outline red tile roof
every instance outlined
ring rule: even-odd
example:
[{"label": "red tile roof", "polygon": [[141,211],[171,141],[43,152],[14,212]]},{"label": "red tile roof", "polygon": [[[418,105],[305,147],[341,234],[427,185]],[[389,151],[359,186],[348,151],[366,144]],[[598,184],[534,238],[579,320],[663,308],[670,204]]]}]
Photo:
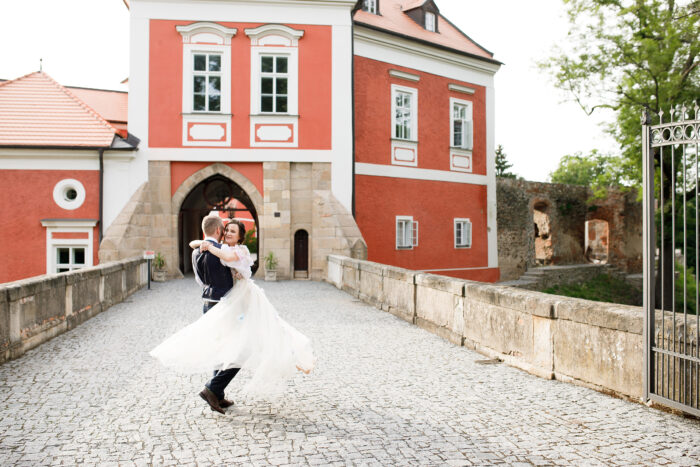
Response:
[{"label": "red tile roof", "polygon": [[0,83],[0,146],[54,146],[77,147],[108,147],[112,144],[117,129],[70,91],[43,72],[35,72],[17,79]]},{"label": "red tile roof", "polygon": [[450,22],[443,15],[438,15],[438,32],[428,31],[418,24],[404,12],[424,5],[428,0],[379,0],[380,11],[378,16],[359,9],[354,13],[354,22],[358,25],[363,25],[408,37],[439,46],[444,47],[495,63],[501,63],[493,59],[493,54],[475,42]]},{"label": "red tile roof", "polygon": [[92,108],[102,117],[110,123],[126,123],[128,120],[128,92],[97,89],[65,86],[70,92]]}]

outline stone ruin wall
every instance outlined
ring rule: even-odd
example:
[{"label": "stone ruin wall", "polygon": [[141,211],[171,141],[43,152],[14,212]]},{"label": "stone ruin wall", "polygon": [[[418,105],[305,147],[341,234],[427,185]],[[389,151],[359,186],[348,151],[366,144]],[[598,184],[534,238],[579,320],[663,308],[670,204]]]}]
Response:
[{"label": "stone ruin wall", "polygon": [[611,189],[605,199],[594,200],[590,189],[586,187],[508,179],[497,179],[497,214],[499,265],[501,273],[501,281],[518,279],[529,268],[544,264],[557,265],[588,263],[591,255],[585,252],[585,222],[591,220],[602,220],[608,222],[608,263],[629,274],[642,272],[642,213],[641,202],[637,201],[635,192],[627,193]]}]

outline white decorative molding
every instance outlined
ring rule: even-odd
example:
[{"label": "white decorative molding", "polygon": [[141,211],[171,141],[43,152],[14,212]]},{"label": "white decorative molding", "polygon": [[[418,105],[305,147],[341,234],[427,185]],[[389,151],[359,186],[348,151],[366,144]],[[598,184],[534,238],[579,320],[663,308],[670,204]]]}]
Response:
[{"label": "white decorative molding", "polygon": [[236,35],[238,29],[225,27],[216,23],[208,22],[199,22],[186,25],[176,26],[176,30],[182,35],[184,44],[207,44],[230,45],[232,37]]},{"label": "white decorative molding", "polygon": [[75,229],[94,228],[97,224],[98,220],[88,219],[42,219],[40,224],[44,227],[55,229],[54,232],[83,232],[74,230]]},{"label": "white decorative molding", "polygon": [[[365,27],[356,23],[354,28],[355,54],[406,67],[472,83],[486,85],[483,80],[478,78],[466,80],[459,76],[466,70],[470,70],[492,75],[496,73],[501,65],[465,55],[458,52],[452,52],[408,39],[399,38],[393,35]],[[442,66],[444,64],[458,66],[458,72],[454,73]]]},{"label": "white decorative molding", "polygon": [[396,140],[392,140],[391,151],[391,163],[397,165],[413,166],[413,167],[417,166],[418,160],[418,144],[415,142]]},{"label": "white decorative molding", "polygon": [[[248,148],[212,147],[207,149],[207,161],[216,162],[229,162],[236,160],[251,162],[331,162],[335,165],[338,158],[338,151],[328,149],[300,149],[288,146],[277,146],[269,143],[262,146]],[[142,150],[145,157],[150,161],[202,161],[202,151],[195,147],[186,147],[184,148],[150,148]]]},{"label": "white decorative molding", "polygon": [[256,140],[266,141],[287,142],[292,139],[293,135],[292,129],[286,125],[259,125],[256,130]]},{"label": "white decorative molding", "polygon": [[231,146],[231,115],[196,114],[183,114],[183,137],[182,142],[183,146],[203,146],[226,147]]},{"label": "white decorative molding", "polygon": [[188,135],[190,139],[199,140],[220,141],[224,139],[226,135],[226,128],[220,124],[204,123],[196,123],[190,125]]},{"label": "white decorative molding", "polygon": [[278,115],[274,114],[268,115],[252,115],[250,118],[250,146],[257,148],[294,148],[298,147],[298,116],[294,115]]},{"label": "white decorative molding", "polygon": [[65,179],[58,182],[53,189],[53,199],[58,206],[66,210],[75,210],[82,206],[86,197],[86,192],[84,187],[80,181],[73,179]]},{"label": "white decorative molding", "polygon": [[304,36],[304,30],[296,30],[287,26],[279,24],[268,24],[255,28],[249,28],[245,29],[245,33],[250,37],[252,46],[266,46],[275,45],[287,47],[298,47],[298,40]]},{"label": "white decorative molding", "polygon": [[466,94],[471,95],[475,94],[476,90],[472,88],[452,83],[448,83],[448,89],[451,91],[462,93]]},{"label": "white decorative molding", "polygon": [[403,71],[392,69],[389,70],[389,75],[393,77],[402,79],[414,82],[416,82],[420,81],[420,76],[415,74],[408,73]]},{"label": "white decorative molding", "polygon": [[453,150],[450,155],[450,169],[454,171],[465,172],[471,173],[473,171],[472,162],[472,153],[457,151]]},{"label": "white decorative molding", "polygon": [[421,180],[440,181],[469,184],[478,185],[487,185],[488,181],[487,176],[468,173],[463,173],[443,170],[425,169],[410,167],[404,167],[393,165],[362,163],[355,163],[355,175],[379,176],[383,177],[400,178]]}]

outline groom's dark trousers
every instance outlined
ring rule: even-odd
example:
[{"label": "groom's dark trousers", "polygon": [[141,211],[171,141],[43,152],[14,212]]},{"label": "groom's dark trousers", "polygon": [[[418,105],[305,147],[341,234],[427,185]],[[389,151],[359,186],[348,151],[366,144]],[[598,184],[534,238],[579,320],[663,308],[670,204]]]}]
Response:
[{"label": "groom's dark trousers", "polygon": [[[241,369],[238,368],[232,368],[224,370],[215,370],[213,374],[213,378],[204,385],[217,396],[219,400],[224,399],[225,388]],[[210,309],[218,302],[205,302],[203,310],[204,315]]]},{"label": "groom's dark trousers", "polygon": [[[205,313],[217,304],[220,299],[233,287],[233,280],[231,272],[229,268],[221,264],[219,258],[208,252],[197,254],[198,250],[195,250],[193,257],[193,266],[195,267],[197,274],[204,286],[202,296],[204,303],[203,313]],[[224,392],[226,387],[239,371],[239,368],[232,368],[215,372],[212,379],[204,385],[221,400],[224,399]],[[221,248],[221,244],[208,240],[204,241],[211,241],[217,248]]]}]

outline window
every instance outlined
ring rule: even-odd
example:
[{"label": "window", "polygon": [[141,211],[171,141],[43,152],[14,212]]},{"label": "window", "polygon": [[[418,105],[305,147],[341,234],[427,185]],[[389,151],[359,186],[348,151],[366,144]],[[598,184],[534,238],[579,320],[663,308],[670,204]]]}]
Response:
[{"label": "window", "polygon": [[174,28],[182,37],[182,146],[231,146],[231,40],[238,30],[209,22],[198,22],[186,25],[179,25]]},{"label": "window", "polygon": [[396,139],[415,141],[417,138],[417,90],[396,85],[392,85],[392,124],[393,128],[392,133],[392,137]]},{"label": "window", "polygon": [[472,150],[473,146],[473,133],[472,110],[472,106],[470,102],[452,100],[452,141],[450,146],[467,150]]},{"label": "window", "polygon": [[86,192],[84,187],[80,181],[73,179],[65,179],[60,181],[54,186],[53,193],[54,200],[57,205],[66,210],[74,210],[82,206],[86,197]]},{"label": "window", "polygon": [[289,70],[288,63],[290,59],[286,56],[260,55],[260,108],[261,112],[288,113],[288,98]]},{"label": "window", "polygon": [[222,58],[221,54],[201,54],[195,53],[193,59],[193,110],[198,111],[221,112],[222,68]]},{"label": "window", "polygon": [[434,13],[430,12],[426,12],[425,15],[425,26],[426,30],[433,32],[437,31],[436,30],[436,17]]},{"label": "window", "polygon": [[41,223],[46,229],[46,274],[52,274],[66,272],[86,267],[93,265],[93,245],[94,231],[98,220],[82,219],[43,219]]},{"label": "window", "polygon": [[82,268],[86,266],[86,247],[82,246],[54,246],[55,264],[55,273],[66,272]]},{"label": "window", "polygon": [[376,15],[378,13],[378,9],[377,6],[378,0],[363,0],[363,6],[362,8],[363,10]]},{"label": "window", "polygon": [[472,234],[471,223],[469,219],[463,219],[455,218],[454,221],[454,244],[455,248],[470,248],[472,241]]},{"label": "window", "polygon": [[396,216],[396,249],[412,249],[418,245],[418,222],[414,221],[412,217],[406,216]]}]

